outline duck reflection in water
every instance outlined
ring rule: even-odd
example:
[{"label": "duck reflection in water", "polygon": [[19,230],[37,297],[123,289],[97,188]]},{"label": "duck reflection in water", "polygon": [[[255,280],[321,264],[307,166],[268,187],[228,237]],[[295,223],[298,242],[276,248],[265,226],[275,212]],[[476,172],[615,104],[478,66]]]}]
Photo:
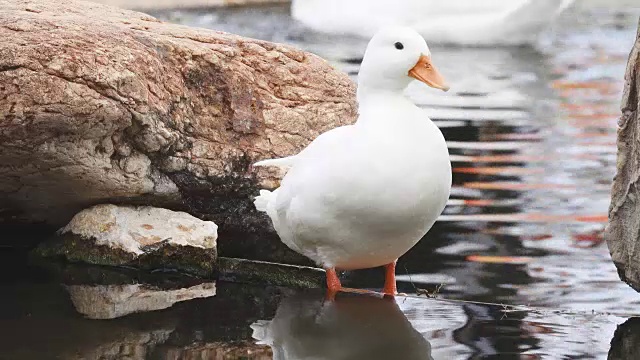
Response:
[{"label": "duck reflection in water", "polygon": [[268,345],[273,349],[273,360],[298,360],[311,359],[318,360],[325,359],[330,360],[365,359],[372,360],[381,359],[432,360],[430,343],[413,327],[401,310],[394,299],[343,294],[332,301],[326,300],[321,293],[300,293],[283,299],[279,306],[275,316],[272,320],[260,320],[251,325],[254,339],[258,340],[258,344]]}]

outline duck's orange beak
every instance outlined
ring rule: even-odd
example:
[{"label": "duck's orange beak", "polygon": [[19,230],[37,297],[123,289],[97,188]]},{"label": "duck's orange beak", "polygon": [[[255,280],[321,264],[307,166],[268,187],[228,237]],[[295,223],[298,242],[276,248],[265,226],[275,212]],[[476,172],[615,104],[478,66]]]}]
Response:
[{"label": "duck's orange beak", "polygon": [[450,87],[446,83],[443,77],[437,69],[432,63],[430,57],[425,55],[421,55],[417,63],[408,73],[409,76],[422,82],[434,88],[439,89],[444,91],[448,91]]}]

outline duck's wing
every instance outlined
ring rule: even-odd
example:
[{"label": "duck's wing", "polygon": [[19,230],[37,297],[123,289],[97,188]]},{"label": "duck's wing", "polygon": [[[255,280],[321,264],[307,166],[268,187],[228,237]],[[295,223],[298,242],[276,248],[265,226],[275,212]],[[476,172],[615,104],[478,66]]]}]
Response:
[{"label": "duck's wing", "polygon": [[294,251],[305,254],[295,241],[295,230],[289,226],[285,226],[283,222],[286,218],[293,200],[298,195],[299,184],[310,183],[318,180],[317,172],[311,171],[321,164],[326,164],[326,159],[332,157],[334,153],[342,151],[344,145],[350,143],[354,126],[350,125],[333,129],[320,135],[297,155],[284,158],[264,160],[254,164],[254,166],[275,166],[286,169],[288,171],[279,188],[274,191],[261,190],[259,196],[253,200],[257,210],[266,212],[272,220],[273,225],[283,242]]},{"label": "duck's wing", "polygon": [[[326,178],[331,172],[331,164],[346,152],[354,137],[354,126],[343,126],[322,134],[297,155],[271,162],[271,164],[285,164],[290,168],[282,180],[279,188],[272,192],[265,190],[261,191],[259,196],[255,198],[254,202],[256,209],[266,212],[271,219],[272,223],[283,243],[293,250],[306,256],[312,255],[304,251],[304,240],[301,242],[301,233],[316,233],[313,227],[309,227],[301,218],[317,217],[319,213],[312,202],[301,202],[301,197],[307,197],[311,194],[322,192],[322,186],[327,187]],[[313,261],[319,260],[312,257]]]},{"label": "duck's wing", "polygon": [[[428,22],[431,18],[465,16],[469,15],[478,16],[483,16],[493,14],[499,14],[510,9],[518,8],[528,2],[537,0],[486,0],[482,1],[472,0],[460,0],[445,2],[438,0],[423,0],[421,1],[415,1],[412,5],[413,11],[406,14],[408,20],[414,20],[425,21],[425,15]],[[400,9],[397,11],[403,11]]]},{"label": "duck's wing", "polygon": [[[429,17],[429,21],[414,18],[411,25],[426,38],[431,39],[436,42],[472,45],[507,44],[513,45],[533,43],[540,31],[544,30],[553,19],[571,4],[572,0],[518,0],[514,1],[498,0],[490,0],[486,3],[477,1],[477,5],[455,11],[444,11],[453,9],[470,0],[462,0],[458,1],[452,1],[436,15]],[[426,13],[428,9],[421,9],[415,13]],[[479,6],[478,11],[468,11]]]},{"label": "duck's wing", "polygon": [[[442,2],[439,0],[428,0],[415,3],[411,12],[406,14],[405,19],[406,22],[415,26],[426,23],[446,21],[450,21],[454,24],[459,23],[461,19],[466,21],[473,20],[478,21],[489,20],[508,17],[522,21],[531,18],[539,21],[546,20],[550,17],[554,16],[568,7],[575,0],[488,0],[484,1],[468,0],[461,0],[446,2]],[[543,19],[537,19],[536,16],[543,16]],[[425,16],[428,16],[428,21],[425,22]]]},{"label": "duck's wing", "polygon": [[282,158],[261,160],[253,164],[254,167],[263,167],[272,166],[287,170],[300,162],[314,157],[320,154],[325,154],[339,144],[346,140],[352,130],[353,126],[351,125],[347,125],[330,130],[320,135],[298,154]]},{"label": "duck's wing", "polygon": [[553,18],[573,3],[573,0],[528,0],[507,12],[507,16],[515,21],[521,22],[530,19],[529,21],[546,22]]}]

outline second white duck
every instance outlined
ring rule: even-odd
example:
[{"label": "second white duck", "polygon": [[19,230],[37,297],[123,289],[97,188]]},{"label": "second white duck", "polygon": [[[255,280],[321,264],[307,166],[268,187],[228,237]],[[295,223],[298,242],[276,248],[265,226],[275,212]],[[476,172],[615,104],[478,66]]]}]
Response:
[{"label": "second white duck", "polygon": [[532,44],[540,33],[563,11],[575,0],[453,0],[447,1],[433,0],[292,0],[292,17],[316,31],[344,35],[354,35],[368,38],[382,27],[393,25],[410,26],[432,42],[461,45],[485,46],[492,45],[521,45]]},{"label": "second white duck", "polygon": [[401,26],[381,30],[370,40],[360,69],[358,85],[359,117],[354,125],[336,128],[321,135],[296,156],[258,162],[253,166],[277,166],[290,168],[278,189],[272,192],[263,189],[255,201],[256,208],[267,213],[283,242],[292,249],[310,258],[326,269],[328,291],[333,294],[342,288],[335,271],[386,266],[385,294],[395,295],[395,261],[416,244],[432,226],[445,207],[451,187],[451,165],[445,140],[440,130],[421,109],[414,105],[403,93],[410,82],[416,79],[432,87],[446,91],[448,86],[432,62],[430,50],[425,41],[416,31]]}]

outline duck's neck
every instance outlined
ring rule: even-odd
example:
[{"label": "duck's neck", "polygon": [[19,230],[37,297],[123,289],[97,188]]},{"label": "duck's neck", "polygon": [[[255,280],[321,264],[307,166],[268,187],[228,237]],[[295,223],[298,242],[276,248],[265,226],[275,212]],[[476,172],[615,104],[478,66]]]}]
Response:
[{"label": "duck's neck", "polygon": [[388,112],[395,108],[400,108],[413,105],[407,97],[403,93],[404,88],[390,89],[383,89],[375,87],[370,87],[359,85],[357,93],[357,96],[359,107],[360,120],[381,118],[375,115],[380,115]]},{"label": "duck's neck", "polygon": [[383,89],[375,87],[370,87],[359,85],[357,91],[357,98],[358,102],[361,107],[365,104],[374,104],[384,99],[387,101],[391,101],[402,100],[406,101],[407,99],[403,92],[405,88],[401,88]]}]

